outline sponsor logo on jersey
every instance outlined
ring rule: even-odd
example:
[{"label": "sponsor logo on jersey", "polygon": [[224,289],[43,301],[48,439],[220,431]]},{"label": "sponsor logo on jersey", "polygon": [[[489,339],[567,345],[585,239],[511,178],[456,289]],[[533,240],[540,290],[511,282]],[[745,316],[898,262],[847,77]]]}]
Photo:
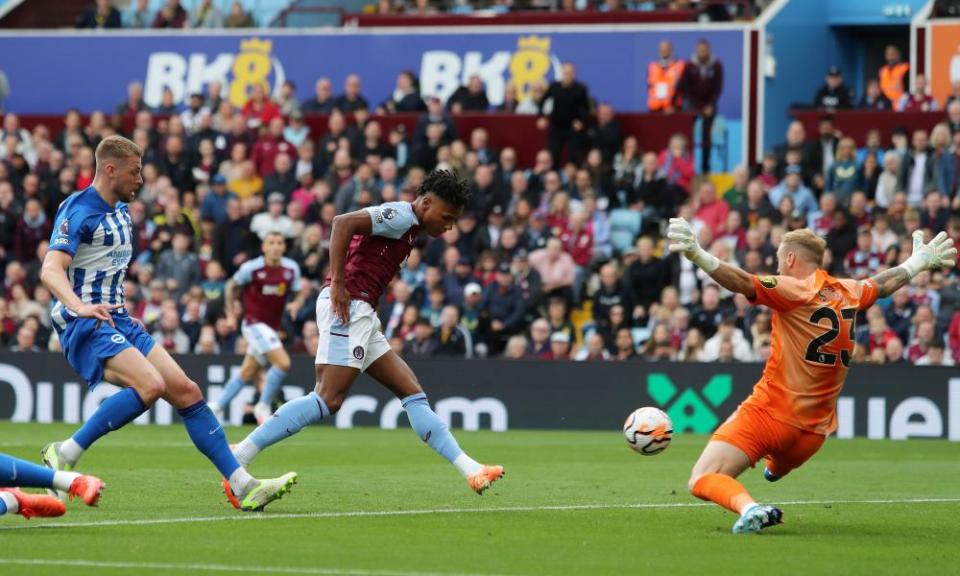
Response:
[{"label": "sponsor logo on jersey", "polygon": [[125,342],[126,341],[123,335],[119,334],[113,334],[115,335],[111,336],[111,341],[117,344],[121,344]]},{"label": "sponsor logo on jersey", "polygon": [[777,285],[777,279],[772,276],[764,276],[758,278],[758,282],[764,287],[770,289],[774,289]]},{"label": "sponsor logo on jersey", "polygon": [[285,296],[287,289],[286,283],[281,283],[279,284],[266,284],[262,286],[262,294],[266,296]]}]

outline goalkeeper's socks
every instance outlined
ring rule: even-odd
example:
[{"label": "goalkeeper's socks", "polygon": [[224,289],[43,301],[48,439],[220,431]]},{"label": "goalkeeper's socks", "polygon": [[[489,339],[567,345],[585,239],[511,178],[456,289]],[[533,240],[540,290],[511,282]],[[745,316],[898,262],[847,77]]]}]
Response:
[{"label": "goalkeeper's socks", "polygon": [[460,473],[466,478],[481,471],[483,466],[465,454],[452,435],[446,425],[430,407],[425,393],[421,392],[402,399],[402,405],[407,413],[410,424],[419,437],[435,451],[446,459],[457,468]]},{"label": "goalkeeper's socks", "polygon": [[81,428],[73,435],[72,439],[65,442],[61,445],[60,455],[71,465],[75,465],[84,451],[90,447],[96,440],[110,432],[121,428],[144,412],[147,408],[136,390],[132,388],[125,388],[105,400]]},{"label": "goalkeeper's socks", "polygon": [[741,514],[756,503],[740,482],[727,475],[716,473],[710,473],[702,475],[693,486],[692,494],[700,499],[713,502],[737,514]]}]

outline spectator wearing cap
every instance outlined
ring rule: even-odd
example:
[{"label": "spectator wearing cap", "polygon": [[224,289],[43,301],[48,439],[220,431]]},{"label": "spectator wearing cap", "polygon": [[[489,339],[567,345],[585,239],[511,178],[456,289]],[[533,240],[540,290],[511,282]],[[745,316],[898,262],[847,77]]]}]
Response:
[{"label": "spectator wearing cap", "polygon": [[272,192],[268,197],[268,210],[255,215],[250,224],[250,230],[259,237],[261,241],[266,239],[267,235],[271,233],[279,233],[288,238],[292,237],[293,231],[293,220],[284,214],[286,199],[282,192]]},{"label": "spectator wearing cap", "polygon": [[919,74],[915,76],[915,86],[911,92],[905,92],[895,103],[897,111],[906,112],[926,112],[939,110],[939,105],[936,99],[927,93],[927,81],[925,75]]},{"label": "spectator wearing cap", "polygon": [[171,247],[160,254],[156,269],[156,277],[164,282],[167,289],[178,303],[181,298],[192,286],[199,285],[202,280],[197,255],[190,250],[193,241],[192,237],[182,230],[178,230],[174,234]]},{"label": "spectator wearing cap", "polygon": [[817,91],[813,103],[813,108],[818,108],[831,110],[852,108],[853,102],[853,97],[851,91],[844,83],[842,75],[837,66],[833,66],[828,69],[825,83]]},{"label": "spectator wearing cap", "polygon": [[122,24],[120,12],[112,6],[111,0],[97,0],[95,6],[83,12],[77,22],[76,27],[80,29],[114,29],[121,28]]},{"label": "spectator wearing cap", "polygon": [[[587,87],[576,79],[576,69],[572,63],[566,61],[562,66],[561,80],[550,84],[539,105],[537,125],[541,129],[548,129],[548,146],[556,168],[560,165],[563,153],[566,148],[569,160],[578,164],[582,157],[586,122],[589,116],[590,106]],[[554,105],[548,115],[544,103],[551,99]]]},{"label": "spectator wearing cap", "polygon": [[339,110],[345,114],[351,114],[360,108],[369,109],[369,104],[366,98],[362,94],[362,84],[359,75],[355,74],[349,74],[344,81],[344,92],[335,99],[333,107]]},{"label": "spectator wearing cap", "polygon": [[203,197],[201,204],[201,217],[204,219],[212,219],[219,225],[227,220],[227,206],[229,201],[238,197],[227,189],[226,184],[226,178],[220,174],[215,174],[211,179],[211,184],[210,189]]},{"label": "spectator wearing cap", "polygon": [[[501,234],[504,229],[505,219],[504,208],[499,204],[495,204],[491,208],[485,223],[478,228],[475,234],[474,243],[474,250],[477,254],[489,250],[495,250],[501,248],[500,243]],[[516,250],[516,244],[512,248],[508,248],[503,255],[508,258],[512,256],[512,251]]]},{"label": "spectator wearing cap", "polygon": [[284,129],[284,120],[278,116],[271,119],[268,124],[268,130],[254,145],[251,158],[259,174],[265,178],[275,171],[277,155],[284,154],[291,158],[296,152],[295,147],[284,139],[283,135]]},{"label": "spectator wearing cap", "polygon": [[486,342],[490,353],[499,354],[505,346],[507,338],[516,332],[523,320],[524,306],[521,292],[514,282],[510,264],[506,262],[498,264],[495,280],[484,290],[481,311],[488,317],[490,324]]},{"label": "spectator wearing cap", "polygon": [[[482,310],[483,289],[479,283],[471,281],[466,284],[461,293],[461,317],[460,324],[469,331],[473,343],[482,342],[486,339],[486,334],[489,328],[489,320]],[[451,302],[450,305],[456,305]]]},{"label": "spectator wearing cap", "polygon": [[779,207],[784,197],[790,197],[795,208],[804,218],[810,213],[817,210],[817,202],[811,190],[804,185],[801,176],[802,171],[799,165],[788,165],[785,171],[785,175],[782,181],[769,192],[770,203],[775,207]]},{"label": "spectator wearing cap", "polygon": [[302,112],[310,114],[328,114],[333,111],[335,103],[335,99],[332,94],[332,83],[328,77],[321,77],[315,83],[315,92],[314,97],[306,101],[302,105]]},{"label": "spectator wearing cap", "polygon": [[549,344],[549,351],[541,357],[546,360],[570,360],[571,338],[566,332],[555,332],[550,335]]},{"label": "spectator wearing cap", "polygon": [[457,307],[448,305],[443,308],[440,317],[440,324],[435,328],[433,336],[435,343],[433,354],[437,356],[447,356],[465,358],[471,358],[473,354],[473,346],[471,334],[460,323],[460,316]]},{"label": "spectator wearing cap", "polygon": [[468,80],[467,85],[460,85],[447,100],[447,107],[450,112],[454,114],[458,114],[466,112],[485,112],[491,107],[486,93],[486,89],[479,75],[473,74]]},{"label": "spectator wearing cap", "polygon": [[576,277],[576,266],[571,256],[563,250],[563,242],[558,238],[550,238],[546,243],[546,247],[536,250],[529,255],[529,263],[539,274],[542,280],[544,294],[548,296],[558,295],[570,300],[573,295],[572,287]]},{"label": "spectator wearing cap", "polygon": [[542,279],[537,271],[530,266],[527,252],[523,249],[518,249],[515,253],[513,259],[513,265],[514,281],[519,289],[525,305],[525,313],[528,321],[534,317],[542,299],[543,289]]},{"label": "spectator wearing cap", "polygon": [[892,110],[893,107],[891,102],[884,94],[877,79],[871,79],[867,84],[864,94],[858,103],[858,108],[872,110]]},{"label": "spectator wearing cap", "polygon": [[153,28],[184,28],[187,22],[188,16],[187,12],[181,5],[179,0],[167,0],[161,9],[157,12],[152,25]]}]

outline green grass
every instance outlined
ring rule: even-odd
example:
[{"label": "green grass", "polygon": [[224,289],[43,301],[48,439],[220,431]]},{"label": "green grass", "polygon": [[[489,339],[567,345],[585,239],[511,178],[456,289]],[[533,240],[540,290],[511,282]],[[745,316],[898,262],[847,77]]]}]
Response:
[{"label": "green grass", "polygon": [[[214,469],[193,450],[182,427],[129,427],[102,440],[82,461],[82,469],[102,476],[108,483],[100,509],[87,509],[77,502],[69,504],[67,517],[48,521],[8,516],[0,519],[0,574],[35,575],[101,574],[209,574],[223,572],[381,575],[446,574],[686,574],[947,574],[960,572],[960,484],[960,446],[940,441],[829,441],[811,462],[777,484],[765,483],[756,469],[743,476],[746,485],[760,502],[802,502],[784,505],[787,523],[759,536],[732,536],[729,532],[735,516],[716,507],[701,505],[686,492],[687,474],[706,438],[680,435],[665,453],[648,459],[631,453],[617,433],[555,432],[457,433],[462,446],[482,462],[505,464],[507,476],[484,496],[475,496],[452,468],[417,440],[411,431],[310,429],[262,454],[251,471],[263,476],[296,470],[302,479],[292,493],[260,514],[242,514],[226,506]],[[19,425],[0,423],[0,451],[37,461],[41,445],[66,437],[72,428],[61,425]],[[78,523],[214,517],[204,522],[69,526]],[[854,503],[866,500],[910,500],[922,498],[959,499],[944,503]],[[449,513],[395,514],[407,510],[456,510]],[[241,439],[248,429],[227,429],[232,442]],[[27,566],[9,563],[21,559],[50,562]],[[377,515],[335,515],[341,512],[382,512]],[[576,505],[592,506],[584,509],[548,509]]]}]

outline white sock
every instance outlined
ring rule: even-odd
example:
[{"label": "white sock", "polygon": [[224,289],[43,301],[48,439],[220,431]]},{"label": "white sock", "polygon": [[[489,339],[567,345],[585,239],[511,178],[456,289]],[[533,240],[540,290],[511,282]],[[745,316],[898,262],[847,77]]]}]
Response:
[{"label": "white sock", "polygon": [[249,437],[249,436],[235,446],[233,452],[239,463],[244,467],[248,466],[258,453],[259,449],[254,442],[252,442]]},{"label": "white sock", "polygon": [[743,516],[754,508],[759,506],[759,504],[755,502],[751,502],[744,506],[741,510],[740,514]]},{"label": "white sock", "polygon": [[54,471],[53,488],[64,491],[69,491],[70,487],[75,479],[81,476],[81,474],[76,472],[58,471]]},{"label": "white sock", "polygon": [[244,496],[255,485],[256,479],[242,466],[232,473],[228,481],[234,494],[238,497]]},{"label": "white sock", "polygon": [[481,464],[469,457],[466,453],[463,453],[453,461],[453,464],[465,479],[481,471],[483,467]]},{"label": "white sock", "polygon": [[11,514],[15,514],[19,512],[19,503],[15,496],[8,492],[0,492],[0,498],[6,506],[7,512],[5,513]]},{"label": "white sock", "polygon": [[61,443],[59,452],[66,462],[72,466],[76,466],[75,465],[85,451],[72,437]]}]

